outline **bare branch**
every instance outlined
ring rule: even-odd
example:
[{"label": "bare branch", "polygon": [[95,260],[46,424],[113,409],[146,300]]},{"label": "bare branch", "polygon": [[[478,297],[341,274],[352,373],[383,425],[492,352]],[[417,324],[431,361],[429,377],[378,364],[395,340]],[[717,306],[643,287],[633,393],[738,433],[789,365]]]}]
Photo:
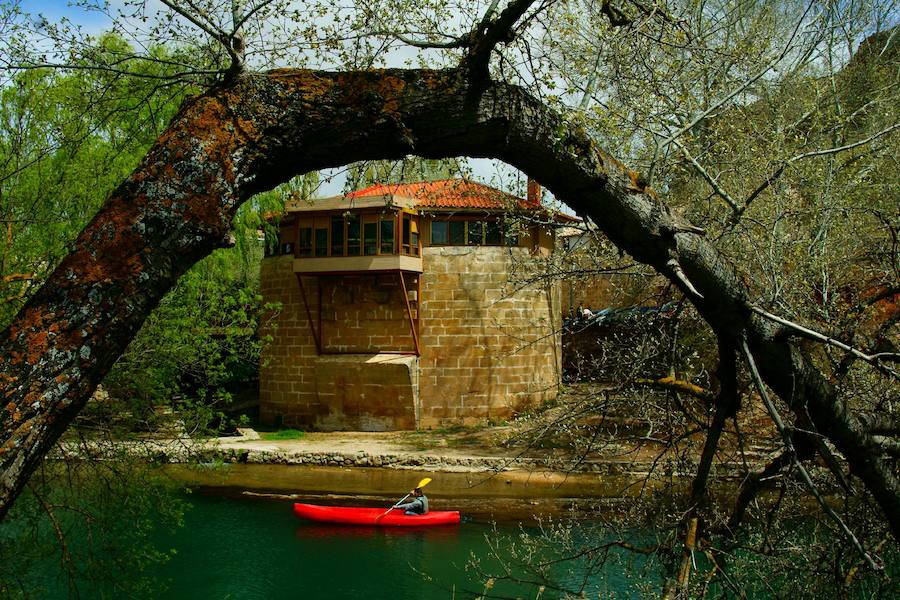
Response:
[{"label": "bare branch", "polygon": [[880,361],[900,362],[900,354],[894,353],[881,353],[869,355],[861,351],[835,339],[768,312],[759,307],[751,305],[750,310],[768,319],[793,329],[807,338],[837,347],[874,366],[881,371],[891,375],[896,378],[900,378],[897,372],[881,364]]},{"label": "bare branch", "polygon": [[[11,65],[4,68],[20,71],[26,71],[40,69],[60,69],[78,71],[91,71],[104,72],[119,75],[125,75],[132,78],[165,81],[169,81],[202,75],[221,75],[223,70],[204,70],[200,69],[183,71],[170,74],[164,74],[144,73],[137,71],[114,67],[109,65],[92,65],[61,63],[35,63],[26,65]],[[133,57],[137,60],[141,57]]]},{"label": "bare branch", "polygon": [[736,212],[741,210],[737,203],[718,183],[694,157],[689,152],[686,147],[676,140],[672,141],[677,146],[688,161],[693,165],[695,169],[710,185],[716,194],[720,197]]},{"label": "bare branch", "polygon": [[797,155],[784,161],[744,200],[743,204],[740,208],[734,207],[736,212],[735,218],[739,219],[742,214],[747,210],[752,202],[764,191],[780,178],[786,169],[795,162],[808,158],[834,154],[850,150],[868,144],[877,139],[892,132],[900,127],[900,122],[880,131],[864,139],[843,146],[809,152]]},{"label": "bare branch", "polygon": [[28,487],[46,515],[52,526],[60,548],[62,564],[67,575],[67,581],[70,588],[70,593],[74,588],[74,575],[76,571],[73,559],[69,549],[65,534],[59,521],[52,507],[40,493],[29,483]]},{"label": "bare branch", "polygon": [[[815,2],[810,2],[799,20],[788,41],[780,53],[753,75],[720,100],[716,102],[674,133],[670,134],[659,146],[660,150],[664,150],[675,140],[690,130],[702,121],[714,113],[732,99],[744,91],[761,78],[784,59],[793,46],[794,40],[806,15],[812,7]],[[655,163],[650,166],[647,177],[652,182],[655,168]]]},{"label": "bare branch", "polygon": [[654,379],[638,378],[633,381],[634,385],[646,386],[675,392],[684,393],[703,400],[710,401],[715,398],[715,394],[709,390],[696,385],[688,381],[678,380],[673,377],[664,377],[659,379]]},{"label": "bare branch", "polygon": [[237,34],[250,18],[251,18],[259,11],[270,4],[271,4],[276,0],[265,0],[252,8],[246,12],[233,23],[232,35]]},{"label": "bare branch", "polygon": [[[242,56],[241,57],[242,50],[233,43],[235,36],[227,33],[202,20],[181,6],[171,0],[159,0],[166,6],[179,15],[184,18],[219,42],[225,49],[231,60],[231,64],[226,71],[232,76],[238,75],[244,68]],[[190,0],[185,0],[185,3],[197,13],[203,14]]]},{"label": "bare branch", "polygon": [[863,412],[856,415],[862,426],[869,434],[892,435],[900,433],[900,421],[892,415],[881,413]]},{"label": "bare branch", "polygon": [[414,39],[409,37],[406,34],[383,29],[373,31],[372,35],[385,35],[393,37],[402,42],[410,46],[423,49],[447,49],[462,48],[468,46],[468,40],[465,36],[457,38],[452,38],[445,42],[438,42]]},{"label": "bare branch", "polygon": [[0,276],[0,282],[4,283],[8,283],[16,281],[29,281],[34,279],[35,275],[32,273],[14,273],[12,274]]},{"label": "bare branch", "polygon": [[886,436],[877,435],[872,436],[872,440],[874,448],[881,452],[895,457],[900,458],[900,442]]},{"label": "bare branch", "polygon": [[[227,33],[219,29],[214,27],[200,19],[190,12],[171,0],[160,0],[163,4],[182,17],[215,39],[224,43],[228,37]],[[186,0],[186,3],[192,8],[196,9],[190,0]]]},{"label": "bare branch", "polygon": [[757,471],[748,474],[741,484],[739,492],[726,527],[730,535],[734,535],[743,520],[747,508],[765,484],[783,470],[791,461],[790,452],[784,451],[763,468]]},{"label": "bare branch", "polygon": [[835,523],[864,559],[872,570],[877,572],[883,569],[883,565],[875,562],[864,549],[858,539],[826,501],[818,490],[807,471],[799,459],[794,449],[791,433],[785,425],[770,398],[766,390],[746,341],[746,339],[741,339],[741,349],[750,370],[751,375],[758,392],[763,401],[772,420],[782,438],[786,452],[790,457],[798,471],[804,483],[824,511]]},{"label": "bare branch", "polygon": [[620,27],[629,25],[633,23],[634,19],[630,18],[625,12],[611,5],[610,0],[602,0],[600,11],[607,16],[609,22],[612,27]]},{"label": "bare branch", "polygon": [[699,299],[703,299],[703,295],[697,290],[687,277],[677,259],[672,258],[667,261],[666,266],[669,267],[673,274],[685,287],[689,292]]}]

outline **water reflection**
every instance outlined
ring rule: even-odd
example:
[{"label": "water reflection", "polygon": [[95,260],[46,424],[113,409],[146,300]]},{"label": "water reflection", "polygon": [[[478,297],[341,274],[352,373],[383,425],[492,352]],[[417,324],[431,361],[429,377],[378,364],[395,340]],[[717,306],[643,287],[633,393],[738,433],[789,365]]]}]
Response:
[{"label": "water reflection", "polygon": [[314,540],[324,538],[364,539],[385,541],[393,539],[412,540],[425,540],[436,543],[446,543],[459,538],[459,525],[449,525],[418,527],[383,527],[336,525],[313,523],[302,523],[295,529],[295,537],[299,540]]}]

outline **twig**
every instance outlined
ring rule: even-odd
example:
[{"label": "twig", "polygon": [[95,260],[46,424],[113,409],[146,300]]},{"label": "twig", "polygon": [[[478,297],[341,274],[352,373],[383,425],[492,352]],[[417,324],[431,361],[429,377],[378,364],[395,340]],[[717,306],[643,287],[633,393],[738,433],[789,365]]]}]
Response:
[{"label": "twig", "polygon": [[865,550],[855,535],[825,500],[816,487],[809,474],[799,459],[794,449],[790,431],[786,427],[770,398],[767,392],[745,338],[741,342],[741,349],[746,360],[754,383],[775,425],[781,436],[787,452],[798,471],[804,483],[825,512],[851,542],[873,571],[879,571],[884,568],[876,563]]},{"label": "twig", "polygon": [[38,493],[34,486],[27,484],[33,495],[44,511],[50,521],[60,547],[62,561],[67,574],[67,578],[71,593],[74,589],[75,568],[73,559],[69,551],[65,534],[51,506],[42,495]]},{"label": "twig", "polygon": [[671,391],[681,392],[703,400],[710,401],[715,398],[715,394],[708,390],[692,383],[688,381],[679,380],[674,377],[664,377],[659,379],[637,378],[631,382],[637,385],[653,387]]},{"label": "twig", "polygon": [[791,328],[808,338],[834,346],[844,350],[856,357],[895,377],[900,378],[897,372],[883,365],[878,361],[887,360],[894,362],[900,362],[900,354],[884,352],[870,355],[863,352],[835,339],[773,314],[751,304],[750,309],[761,316]]},{"label": "twig", "polygon": [[891,132],[900,127],[900,122],[876,133],[866,138],[853,143],[838,147],[812,151],[797,155],[784,161],[744,200],[743,205],[739,208],[735,206],[735,219],[739,219],[742,214],[748,209],[753,200],[757,197],[781,176],[789,166],[798,161],[808,158],[839,153],[845,151],[867,144]]},{"label": "twig", "polygon": [[676,140],[673,140],[672,143],[677,146],[688,161],[693,165],[695,169],[709,184],[717,195],[723,199],[732,209],[736,214],[740,209],[739,205],[718,183],[706,170],[689,152],[686,147]]},{"label": "twig", "polygon": [[[723,98],[705,110],[677,131],[671,134],[660,144],[660,148],[664,150],[675,140],[712,114],[729,101],[741,93],[761,78],[780,62],[782,61],[793,46],[794,40],[806,15],[815,3],[810,2],[799,20],[782,52],[757,72]],[[648,180],[652,180],[655,164],[649,168]]]}]

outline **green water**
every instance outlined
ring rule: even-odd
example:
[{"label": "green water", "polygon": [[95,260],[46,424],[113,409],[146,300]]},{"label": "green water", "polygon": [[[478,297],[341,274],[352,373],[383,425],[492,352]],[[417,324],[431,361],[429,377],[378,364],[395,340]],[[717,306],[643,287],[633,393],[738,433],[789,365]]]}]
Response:
[{"label": "green water", "polygon": [[[25,543],[14,548],[12,560],[0,561],[0,586],[4,580],[19,580],[25,585],[17,597],[48,599],[80,598],[241,599],[321,599],[469,598],[476,597],[546,599],[564,596],[551,582],[576,593],[583,589],[587,598],[643,598],[657,595],[661,585],[659,564],[612,546],[608,553],[583,554],[583,548],[602,546],[609,533],[590,523],[549,525],[522,527],[513,523],[493,524],[477,520],[454,526],[422,528],[375,528],[329,526],[302,521],[293,516],[291,502],[195,494],[187,495],[191,506],[185,514],[184,526],[171,531],[151,517],[148,531],[155,546],[171,557],[162,563],[149,556],[141,535],[129,537],[130,530],[141,529],[139,513],[126,506],[111,519],[117,526],[111,547],[101,538],[85,543],[92,536],[71,517],[60,523],[66,529],[68,546],[81,568],[73,583],[61,575],[58,545],[50,534],[46,547]],[[807,579],[795,580],[796,559],[766,561],[755,555],[736,552],[733,559],[742,563],[729,575],[749,598],[794,597],[824,597],[806,588]],[[896,597],[900,560],[892,553],[887,558],[886,578],[866,577],[848,596],[853,598]],[[29,523],[21,520],[0,524],[0,546]],[[653,546],[653,537],[643,532],[621,532],[632,545]],[[507,573],[511,578],[537,582],[535,586],[500,578],[487,586],[489,574]],[[798,523],[799,540],[814,538],[810,521]],[[707,597],[732,597],[720,582],[714,582]],[[506,504],[483,500],[482,507],[501,515]],[[711,565],[697,554],[697,573],[707,573]],[[545,590],[540,592],[541,575],[547,577]],[[476,504],[465,511],[479,516]],[[435,499],[441,509],[448,500]],[[579,561],[560,560],[580,555]],[[819,586],[828,590],[827,578]],[[542,573],[535,566],[548,565]],[[480,562],[481,572],[471,566]]]},{"label": "green water", "polygon": [[[193,508],[187,513],[185,527],[174,534],[159,537],[160,544],[178,551],[155,575],[167,583],[167,590],[156,597],[168,599],[285,599],[354,598],[381,599],[412,598],[464,598],[483,591],[485,581],[465,565],[476,556],[486,569],[502,569],[498,561],[491,557],[490,545],[511,536],[518,540],[522,529],[512,524],[464,523],[458,526],[406,529],[327,526],[300,521],[292,514],[290,504],[202,496],[190,498]],[[616,592],[616,597],[641,597],[627,580],[611,570],[588,577],[589,598]],[[489,592],[531,598],[537,595],[537,587],[497,582]],[[558,568],[554,573],[569,587],[580,587],[583,571],[570,573]],[[541,598],[558,597],[561,593],[546,589]],[[513,569],[518,576],[529,575],[521,570]]]}]

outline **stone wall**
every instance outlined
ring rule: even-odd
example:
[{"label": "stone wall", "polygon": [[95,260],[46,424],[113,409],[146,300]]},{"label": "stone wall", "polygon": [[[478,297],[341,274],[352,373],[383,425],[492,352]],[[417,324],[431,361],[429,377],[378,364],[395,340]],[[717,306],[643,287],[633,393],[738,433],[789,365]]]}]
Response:
[{"label": "stone wall", "polygon": [[349,354],[345,355],[326,355],[315,358],[316,389],[320,403],[327,408],[311,423],[316,429],[329,431],[338,430],[375,431],[416,429],[418,411],[418,359],[414,356],[379,354]]},{"label": "stone wall", "polygon": [[[260,410],[262,422],[320,429],[376,430],[426,428],[451,423],[472,423],[503,419],[557,395],[561,371],[560,288],[512,290],[506,278],[513,261],[528,258],[528,248],[482,247],[436,247],[424,249],[420,302],[412,304],[421,316],[420,333],[421,357],[375,354],[389,350],[412,352],[414,348],[404,299],[395,274],[302,278],[314,324],[319,327],[319,284],[322,303],[321,319],[323,355],[318,356],[290,256],[264,258],[261,275],[264,301],[283,303],[274,327],[266,330],[274,339],[266,351],[260,377]],[[406,277],[408,291],[417,289],[414,276]]]},{"label": "stone wall", "polygon": [[[260,370],[260,417],[263,422],[270,424],[282,422],[286,425],[299,425],[313,422],[327,410],[319,401],[316,389],[315,364],[312,358],[318,356],[315,342],[311,333],[297,280],[293,272],[293,256],[277,256],[263,259],[260,273],[261,293],[266,303],[281,303],[281,310],[260,333],[272,336],[272,342],[265,347]],[[318,310],[315,278],[304,278],[307,299],[314,315]]]},{"label": "stone wall", "polygon": [[[324,430],[374,430],[415,429],[418,406],[418,371],[415,357],[377,353],[383,350],[414,352],[414,344],[402,292],[397,275],[303,277],[303,283],[306,299],[317,331],[321,331],[323,355],[318,355],[297,279],[293,272],[293,256],[264,258],[261,269],[261,291],[266,302],[281,303],[282,308],[262,334],[272,336],[272,342],[264,352],[260,375],[260,417],[263,423],[287,425]],[[407,278],[406,286],[413,288],[415,278]],[[321,319],[319,309],[320,287],[322,304]]]},{"label": "stone wall", "polygon": [[468,423],[507,419],[514,413],[556,397],[561,370],[559,288],[512,290],[507,275],[514,260],[528,260],[527,248],[483,247],[432,247],[424,249],[421,308],[423,318],[421,327],[420,394],[422,409],[420,427],[436,426],[450,422]]},{"label": "stone wall", "polygon": [[[321,319],[323,352],[360,353],[370,353],[385,351],[415,353],[415,348],[410,323],[399,276],[395,273],[386,273],[378,275],[348,276],[322,276],[317,279],[322,288],[322,310]],[[408,290],[416,290],[416,275],[405,275],[404,282]],[[315,294],[315,282],[313,288]]]}]

